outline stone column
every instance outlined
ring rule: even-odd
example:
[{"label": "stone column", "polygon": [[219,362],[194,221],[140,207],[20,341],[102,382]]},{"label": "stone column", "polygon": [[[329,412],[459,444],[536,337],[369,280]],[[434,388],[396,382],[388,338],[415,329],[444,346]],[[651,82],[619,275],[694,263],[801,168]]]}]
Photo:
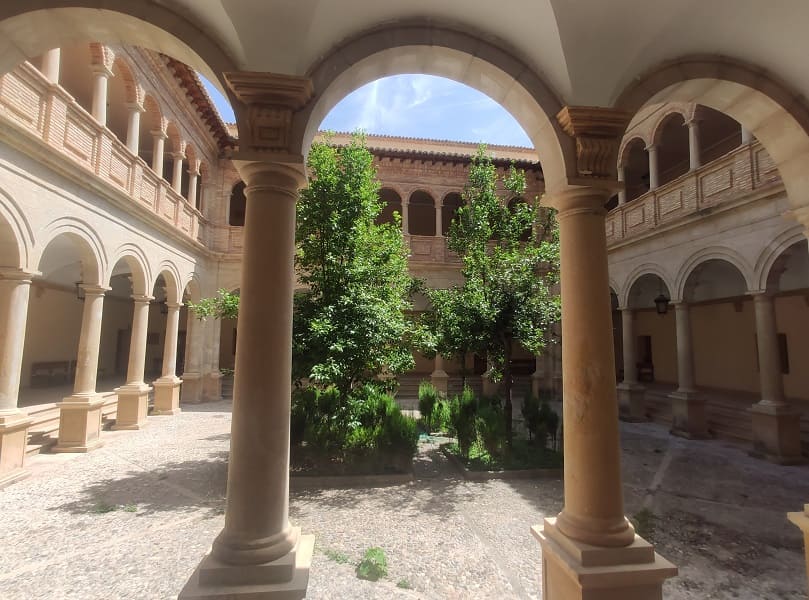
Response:
[{"label": "stone column", "polygon": [[58,84],[60,78],[61,48],[55,48],[46,52],[42,57],[41,72],[47,80],[54,84]]},{"label": "stone column", "polygon": [[437,390],[446,396],[448,392],[448,375],[445,369],[444,359],[440,354],[436,354],[435,359],[434,370],[431,375],[431,382]]},{"label": "stone column", "polygon": [[754,452],[773,462],[781,464],[794,464],[802,462],[800,443],[800,413],[792,409],[784,398],[783,383],[774,304],[772,296],[765,293],[753,294],[755,312],[761,400],[750,409],[752,418]]},{"label": "stone column", "polygon": [[409,235],[409,198],[402,197],[402,230],[404,235]]},{"label": "stone column", "polygon": [[802,530],[804,541],[804,549],[805,559],[807,578],[809,578],[809,504],[805,504],[803,511],[787,513],[788,520]]},{"label": "stone column", "polygon": [[649,168],[649,182],[650,190],[656,190],[659,186],[658,156],[658,148],[656,144],[651,144],[645,148],[648,152]]},{"label": "stone column", "polygon": [[137,156],[139,149],[140,121],[141,113],[145,111],[143,106],[135,102],[127,104],[128,112],[128,120],[126,146],[133,155]]},{"label": "stone column", "polygon": [[751,131],[743,126],[741,128],[741,144],[748,144],[752,142],[754,138]]},{"label": "stone column", "polygon": [[[662,581],[676,574],[676,568],[656,554],[652,546],[637,536],[624,514],[621,478],[620,445],[611,308],[607,301],[609,290],[604,204],[617,187],[615,168],[619,139],[626,127],[630,115],[610,109],[583,107],[566,107],[556,116],[565,132],[576,140],[577,185],[570,184],[552,195],[549,205],[556,209],[560,235],[562,319],[562,363],[564,383],[564,508],[556,518],[545,518],[543,526],[531,529],[542,545],[543,598],[573,600],[596,599],[649,600],[662,598]],[[594,303],[593,298],[605,299]]]},{"label": "stone column", "polygon": [[197,198],[197,184],[198,178],[200,174],[197,168],[193,168],[188,170],[189,180],[188,187],[187,200],[190,205],[196,208]]},{"label": "stone column", "polygon": [[689,141],[689,166],[692,171],[697,170],[701,165],[699,134],[699,120],[695,119],[691,119],[687,122]]},{"label": "stone column", "polygon": [[163,176],[164,159],[165,141],[168,136],[163,130],[151,131],[153,138],[152,170],[156,173],[158,177],[162,178]]},{"label": "stone column", "polygon": [[94,82],[93,86],[92,109],[91,114],[100,125],[105,126],[107,117],[107,103],[108,79],[113,76],[112,70],[103,65],[93,65],[93,72]]},{"label": "stone column", "polygon": [[60,418],[58,442],[52,451],[59,452],[87,452],[103,445],[100,439],[101,423],[101,410],[105,399],[96,392],[96,385],[103,310],[104,295],[109,288],[83,284],[84,302],[74,384],[74,393],[60,403]]},{"label": "stone column", "polygon": [[135,295],[133,299],[134,306],[132,328],[128,361],[127,379],[125,385],[116,389],[118,396],[118,405],[116,423],[111,427],[115,430],[134,430],[143,428],[147,423],[148,403],[148,396],[152,388],[144,382],[145,360],[150,304],[154,297]]},{"label": "stone column", "polygon": [[676,333],[678,380],[678,389],[668,397],[672,400],[672,411],[673,421],[671,433],[678,436],[695,439],[700,439],[708,437],[707,426],[707,419],[704,400],[698,393],[695,386],[693,359],[692,337],[690,321],[690,309],[687,303],[681,301],[675,303]]},{"label": "stone column", "polygon": [[166,332],[165,336],[161,377],[153,383],[155,391],[153,415],[174,415],[182,412],[179,407],[181,379],[176,376],[177,347],[179,324],[179,315],[182,304],[178,303],[167,304]]},{"label": "stone column", "polygon": [[221,321],[217,320],[209,320],[208,326],[209,330],[207,335],[205,368],[203,374],[203,396],[206,401],[219,401],[222,395],[221,388],[222,375],[219,369],[219,361],[221,330]]},{"label": "stone column", "polygon": [[544,354],[539,354],[535,356],[535,370],[531,378],[531,393],[535,398],[539,398],[542,388],[542,384],[545,377],[545,365],[546,363]]},{"label": "stone column", "polygon": [[617,172],[618,176],[618,180],[621,185],[618,192],[618,204],[621,205],[625,204],[627,200],[626,188],[625,183],[625,165],[620,165]]},{"label": "stone column", "polygon": [[435,234],[438,238],[442,236],[442,230],[443,226],[442,221],[442,202],[440,198],[436,200],[435,212],[436,210],[435,225]]},{"label": "stone column", "polygon": [[27,413],[18,409],[18,400],[31,278],[34,273],[13,269],[5,269],[0,272],[0,488],[25,477],[24,463],[28,431],[31,421]]},{"label": "stone column", "polygon": [[173,159],[173,169],[171,187],[177,194],[181,194],[182,172],[183,162],[185,158],[185,154],[182,152],[174,152],[170,155]]},{"label": "stone column", "polygon": [[186,332],[185,366],[182,378],[183,382],[181,397],[182,403],[196,404],[202,402],[203,398],[202,359],[203,340],[202,335],[203,323],[189,311]]},{"label": "stone column", "polygon": [[618,395],[620,411],[624,419],[634,421],[645,421],[644,396],[645,388],[638,383],[637,372],[636,345],[636,338],[634,328],[635,311],[629,307],[621,309],[624,379],[618,386]]}]

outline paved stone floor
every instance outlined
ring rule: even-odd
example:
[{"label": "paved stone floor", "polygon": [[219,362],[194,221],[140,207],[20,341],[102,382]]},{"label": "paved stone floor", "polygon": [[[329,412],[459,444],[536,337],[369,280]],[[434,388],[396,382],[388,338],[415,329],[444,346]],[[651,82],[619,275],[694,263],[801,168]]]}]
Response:
[{"label": "paved stone floor", "polygon": [[[221,527],[231,405],[222,402],[189,408],[177,417],[151,417],[148,428],[138,432],[104,432],[105,447],[86,455],[49,455],[31,460],[32,477],[0,491],[0,598],[7,600],[43,598],[65,600],[174,598]],[[459,478],[429,444],[423,447],[415,483],[381,488],[294,492],[291,501],[291,520],[318,537],[308,597],[316,599],[403,598],[460,599],[538,598],[540,556],[528,527],[561,509],[562,483],[556,480],[468,483]],[[777,467],[751,459],[739,449],[718,441],[690,442],[669,437],[661,427],[647,424],[622,425],[627,512],[632,515],[646,508],[645,525],[660,552],[681,566],[681,576],[666,585],[666,599],[736,598],[761,600],[806,598],[801,537],[786,520],[785,511],[798,510],[809,497],[809,467]],[[387,553],[391,574],[376,584],[355,579],[353,564],[369,546],[381,546]]]}]

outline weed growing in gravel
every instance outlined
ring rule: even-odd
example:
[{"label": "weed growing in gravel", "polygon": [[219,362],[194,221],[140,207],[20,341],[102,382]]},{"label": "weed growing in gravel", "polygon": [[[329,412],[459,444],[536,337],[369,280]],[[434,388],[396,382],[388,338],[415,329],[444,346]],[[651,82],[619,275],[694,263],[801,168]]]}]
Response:
[{"label": "weed growing in gravel", "polygon": [[126,512],[134,513],[138,511],[137,505],[133,504],[127,504],[122,507],[122,509]]},{"label": "weed growing in gravel", "polygon": [[328,549],[324,549],[323,552],[326,557],[339,564],[346,564],[350,561],[349,556],[342,552],[336,550]]},{"label": "weed growing in gravel", "polygon": [[399,588],[406,589],[413,589],[413,587],[408,580],[404,579],[402,579],[397,582],[396,586]]},{"label": "weed growing in gravel", "polygon": [[375,581],[387,575],[387,560],[384,551],[378,547],[373,547],[366,550],[363,558],[357,566],[356,573],[358,578],[371,581]]},{"label": "weed growing in gravel", "polygon": [[92,507],[90,512],[94,514],[102,514],[112,512],[118,508],[117,505],[111,504],[104,501],[99,501]]},{"label": "weed growing in gravel", "polygon": [[648,541],[652,541],[654,539],[655,527],[655,522],[657,518],[654,512],[646,508],[644,508],[636,513],[631,519],[637,534]]}]

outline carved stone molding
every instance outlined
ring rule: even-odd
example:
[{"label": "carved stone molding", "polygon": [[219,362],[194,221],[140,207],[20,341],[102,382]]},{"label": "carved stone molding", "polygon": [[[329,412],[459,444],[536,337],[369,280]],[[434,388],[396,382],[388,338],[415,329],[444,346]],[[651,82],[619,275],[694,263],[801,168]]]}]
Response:
[{"label": "carved stone molding", "polygon": [[299,154],[299,149],[291,148],[291,131],[294,114],[303,108],[312,97],[313,89],[311,80],[303,77],[257,72],[231,72],[223,74],[231,90],[247,109],[246,123],[239,122],[240,143],[240,151]]},{"label": "carved stone molding", "polygon": [[599,179],[615,179],[617,158],[619,144],[629,122],[631,115],[627,112],[614,109],[597,107],[576,107],[566,106],[556,116],[563,130],[576,141],[577,167],[578,176]]}]

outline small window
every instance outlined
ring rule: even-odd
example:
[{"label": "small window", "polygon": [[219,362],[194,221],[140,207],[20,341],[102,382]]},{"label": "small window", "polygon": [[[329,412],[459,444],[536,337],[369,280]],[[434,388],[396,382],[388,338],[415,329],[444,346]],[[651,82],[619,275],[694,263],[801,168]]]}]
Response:
[{"label": "small window", "polygon": [[786,334],[779,333],[777,337],[778,338],[779,354],[780,366],[782,374],[789,374],[789,362],[787,338]]},{"label": "small window", "polygon": [[233,187],[230,199],[229,212],[229,224],[232,226],[244,226],[245,220],[246,205],[245,186],[245,182],[239,182]]}]

